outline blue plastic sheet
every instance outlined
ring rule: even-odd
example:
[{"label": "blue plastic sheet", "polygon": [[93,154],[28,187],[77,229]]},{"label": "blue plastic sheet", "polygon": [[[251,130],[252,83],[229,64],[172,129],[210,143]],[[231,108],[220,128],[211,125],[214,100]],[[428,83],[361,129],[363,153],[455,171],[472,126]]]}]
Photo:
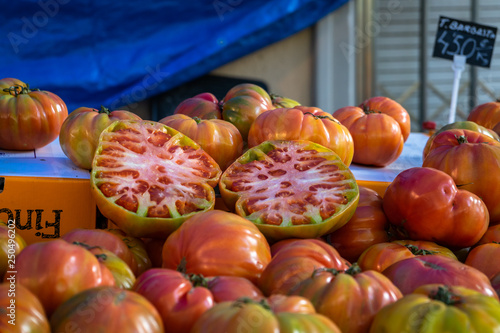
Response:
[{"label": "blue plastic sheet", "polygon": [[0,44],[0,70],[1,76],[17,78],[35,87],[54,92],[66,102],[70,112],[79,106],[98,107],[103,104],[113,109],[154,96],[205,74],[225,64],[293,34],[313,24],[349,0],[252,0],[167,1],[65,0],[14,0],[3,6],[0,12],[0,19],[3,35]]}]

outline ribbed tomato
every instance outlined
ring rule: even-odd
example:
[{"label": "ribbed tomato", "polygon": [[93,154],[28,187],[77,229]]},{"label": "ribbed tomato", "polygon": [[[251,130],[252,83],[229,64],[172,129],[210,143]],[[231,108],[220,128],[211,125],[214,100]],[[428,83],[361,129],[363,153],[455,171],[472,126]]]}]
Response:
[{"label": "ribbed tomato", "polygon": [[316,269],[310,277],[294,286],[289,294],[299,295],[311,300],[317,312],[326,316],[339,326],[342,332],[357,333],[363,333],[367,332],[376,313],[385,306],[398,300],[403,296],[397,287],[386,277],[382,274],[372,270],[363,271],[355,264],[345,270],[321,268]]},{"label": "ribbed tomato", "polygon": [[472,109],[467,118],[468,121],[472,121],[476,123],[489,129],[493,129],[495,125],[497,125],[500,121],[500,101],[496,100],[498,101],[493,102],[489,102],[478,105]]},{"label": "ribbed tomato", "polygon": [[91,177],[91,189],[99,209],[104,216],[111,220],[128,235],[136,237],[165,237],[176,229],[188,218],[200,212],[213,209],[215,202],[215,188],[221,174],[221,170],[215,161],[192,140],[176,130],[157,122],[145,121],[120,120],[113,123],[102,132],[93,162]]},{"label": "ribbed tomato", "polygon": [[235,86],[228,91],[221,102],[222,106],[222,118],[236,126],[240,132],[244,141],[247,142],[248,133],[252,124],[259,115],[267,110],[274,109],[271,98],[267,92],[261,87],[257,85],[248,83],[243,83]]},{"label": "ribbed tomato", "polygon": [[190,117],[197,117],[201,119],[222,119],[222,116],[220,104],[217,98],[211,93],[205,92],[184,100],[176,107],[173,113],[176,114],[182,114],[186,115]]},{"label": "ribbed tomato", "polygon": [[3,78],[5,79],[0,79],[0,96],[3,95],[9,95],[11,90],[10,88],[13,86],[26,86],[26,84],[20,80],[15,78]]},{"label": "ribbed tomato", "polygon": [[487,296],[490,296],[499,299],[486,275],[477,269],[463,263],[455,259],[439,255],[426,255],[406,259],[396,262],[381,272],[390,279],[400,290],[405,295],[409,294],[422,285],[437,283],[453,286],[461,286],[473,289]]},{"label": "ribbed tomato", "polygon": [[453,129],[442,132],[436,136],[427,156],[423,161],[422,166],[434,168],[443,171],[452,177],[454,181],[461,189],[470,191],[480,197],[488,209],[491,225],[500,223],[500,182],[500,142],[484,134],[473,131],[461,129]]},{"label": "ribbed tomato", "polygon": [[265,238],[255,225],[249,221],[235,214],[219,210],[203,212],[191,217],[167,238],[163,246],[163,268],[177,269],[181,266],[185,267],[185,272],[189,274],[201,274],[209,277],[225,275],[244,277],[255,283],[271,259],[270,248]]},{"label": "ribbed tomato", "polygon": [[[31,90],[28,85],[24,84],[16,84],[4,89],[0,97],[0,149],[15,150],[30,150],[40,148],[45,146],[57,138],[62,124],[68,115],[67,106],[61,98],[52,92],[35,89]],[[11,79],[7,79],[1,85],[16,83]]]},{"label": "ribbed tomato", "polygon": [[250,148],[258,145],[263,142],[273,140],[308,140],[324,146],[336,152],[348,167],[352,160],[354,152],[354,145],[352,137],[348,129],[331,115],[316,107],[297,106],[293,108],[281,108],[270,110],[259,115],[251,126],[248,136],[248,145]]},{"label": "ribbed tomato", "polygon": [[423,150],[423,159],[425,159],[428,154],[434,140],[437,135],[444,131],[452,129],[465,129],[474,131],[482,133],[500,142],[500,138],[498,134],[492,130],[478,124],[472,121],[458,121],[453,123],[445,125],[429,137]]},{"label": "ribbed tomato", "polygon": [[[413,167],[400,172],[388,186],[383,198],[383,208],[388,219],[401,238],[406,239],[431,241],[447,247],[460,248],[474,245],[483,235],[488,227],[489,219],[488,211],[486,206],[479,196],[462,188],[458,188],[451,176],[446,173],[435,168],[427,167]],[[469,161],[461,161],[462,164]]]},{"label": "ribbed tomato", "polygon": [[153,305],[143,296],[135,292],[114,287],[105,286],[88,289],[77,294],[59,306],[50,319],[50,324],[53,332],[69,332],[130,333],[161,333],[165,332],[159,313]]},{"label": "ribbed tomato", "polygon": [[197,319],[206,311],[220,301],[234,301],[242,296],[257,300],[264,297],[258,288],[248,280],[242,277],[226,276],[208,278],[195,274],[185,274],[176,270],[161,268],[148,270],[138,278],[133,290],[146,298],[154,305],[161,315],[164,325],[170,333],[180,333],[189,332]]},{"label": "ribbed tomato", "polygon": [[78,167],[91,170],[92,162],[96,150],[101,132],[114,121],[119,120],[142,120],[139,116],[127,110],[116,110],[112,111],[102,106],[99,110],[87,107],[80,107],[70,113],[61,126],[59,137],[60,146],[65,155]]},{"label": "ribbed tomato", "polygon": [[491,280],[495,275],[500,274],[500,261],[492,258],[500,258],[500,243],[494,243],[493,242],[489,243],[481,244],[477,246],[472,248],[469,252],[464,263],[479,270],[485,274]]},{"label": "ribbed tomato", "polygon": [[49,321],[42,305],[37,297],[27,288],[21,284],[16,283],[14,280],[0,283],[0,332],[5,333],[16,333],[20,332],[39,333],[51,333]]},{"label": "ribbed tomato", "polygon": [[357,262],[360,267],[364,270],[374,270],[380,272],[394,263],[401,260],[423,255],[443,255],[455,259],[457,259],[454,253],[450,250],[433,242],[428,241],[398,240],[390,242],[384,242],[372,245],[362,253]]},{"label": "ribbed tomato", "polygon": [[264,270],[258,282],[258,285],[265,295],[269,296],[273,294],[288,294],[295,285],[310,277],[314,270],[320,268],[331,268],[343,271],[349,267],[350,263],[339,255],[338,251],[330,245],[319,239],[287,239],[275,243],[271,246],[272,258],[270,262]]},{"label": "ribbed tomato", "polygon": [[363,186],[359,186],[360,198],[354,214],[348,222],[343,226],[335,231],[324,236],[325,240],[339,252],[341,256],[351,262],[357,261],[360,255],[369,247],[375,244],[384,242],[388,242],[391,238],[388,232],[389,226],[389,222],[382,208],[383,198],[374,190]]},{"label": "ribbed tomato", "polygon": [[204,120],[197,117],[191,117],[181,114],[174,114],[161,119],[159,122],[175,129],[184,134],[200,145],[218,164],[223,171],[241,155],[243,151],[243,140],[239,131],[234,125],[227,121],[219,119],[212,119]]},{"label": "ribbed tomato", "polygon": [[396,160],[401,154],[405,142],[410,134],[411,126],[410,118],[408,113],[399,103],[389,98],[380,96],[378,97],[373,97],[363,102],[359,107],[351,106],[344,107],[337,110],[332,115],[350,130],[354,143],[354,150],[353,163],[377,166],[385,166],[390,164]]},{"label": "ribbed tomato", "polygon": [[287,238],[311,238],[318,237],[344,226],[354,213],[359,199],[359,190],[353,174],[336,153],[318,144],[304,140],[284,141],[267,141],[248,150],[225,171],[220,180],[219,187],[222,198],[228,208],[256,224],[268,239],[277,240]]},{"label": "ribbed tomato", "polygon": [[[217,304],[202,315],[196,322],[190,333],[246,332],[301,333],[341,333],[340,329],[333,322],[323,315],[314,312],[304,311],[303,303],[309,301],[301,297],[287,296],[279,295],[278,297],[274,297],[259,301],[252,300],[244,298],[231,302],[224,302]],[[283,308],[282,306],[285,301],[290,304]],[[294,306],[289,303],[296,303],[300,306]]]},{"label": "ribbed tomato", "polygon": [[500,304],[497,300],[470,289],[458,286],[451,286],[440,284],[431,284],[419,288],[409,295],[385,307],[377,313],[369,332],[374,333],[384,332],[389,333],[431,333],[438,332],[473,333],[496,332],[500,330]]},{"label": "ribbed tomato", "polygon": [[[97,258],[83,247],[69,243],[63,240],[58,239],[49,241],[30,244],[20,252],[16,259],[16,266],[17,274],[14,274],[16,283],[21,284],[28,288],[41,302],[47,315],[50,316],[57,307],[74,295],[84,290],[98,286],[110,286],[115,284],[114,280],[109,271],[105,274],[105,267],[101,266]],[[9,281],[10,274],[6,274],[4,281]]]}]

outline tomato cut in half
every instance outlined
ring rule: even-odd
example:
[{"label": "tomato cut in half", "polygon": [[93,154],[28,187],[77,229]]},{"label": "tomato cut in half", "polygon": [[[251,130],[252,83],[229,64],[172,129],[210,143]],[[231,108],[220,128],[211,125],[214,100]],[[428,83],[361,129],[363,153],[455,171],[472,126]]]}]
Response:
[{"label": "tomato cut in half", "polygon": [[215,188],[222,172],[217,163],[195,142],[183,134],[163,124],[151,121],[119,120],[108,126],[101,134],[92,165],[91,180],[91,188],[100,212],[130,236],[137,237],[152,237],[159,238],[167,236],[181,225],[183,221],[197,213],[213,209],[215,202]]},{"label": "tomato cut in half", "polygon": [[277,240],[288,238],[315,238],[344,226],[354,213],[359,199],[359,190],[353,175],[337,154],[324,146],[305,140],[273,140],[264,142],[248,150],[232,164],[226,170],[222,175],[219,184],[221,196],[227,207],[256,224],[261,231],[268,239]]}]

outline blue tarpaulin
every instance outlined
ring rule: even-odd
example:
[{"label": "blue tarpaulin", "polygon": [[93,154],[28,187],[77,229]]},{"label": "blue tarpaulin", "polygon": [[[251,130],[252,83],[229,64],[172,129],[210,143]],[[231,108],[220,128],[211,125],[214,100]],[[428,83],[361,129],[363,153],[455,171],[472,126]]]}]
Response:
[{"label": "blue tarpaulin", "polygon": [[13,77],[28,83],[33,87],[54,92],[65,101],[70,112],[80,106],[97,107],[105,105],[113,109],[154,96],[201,76],[229,62],[289,36],[313,24],[349,0],[224,0],[192,1],[160,0],[156,1],[76,0],[14,0],[3,6],[0,12],[2,35],[0,46],[0,74],[2,78]]}]

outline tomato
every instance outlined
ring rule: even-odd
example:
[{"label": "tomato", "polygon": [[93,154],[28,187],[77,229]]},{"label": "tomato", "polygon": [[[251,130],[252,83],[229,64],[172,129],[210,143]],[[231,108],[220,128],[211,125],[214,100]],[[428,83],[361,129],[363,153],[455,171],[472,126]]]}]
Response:
[{"label": "tomato", "polygon": [[500,273],[500,260],[492,260],[492,258],[500,258],[500,243],[490,243],[482,244],[472,248],[469,252],[464,263],[479,270],[485,274],[490,280],[496,275]]},{"label": "tomato", "polygon": [[355,264],[346,270],[340,271],[335,269],[321,268],[315,270],[312,275],[292,288],[289,294],[302,296],[311,300],[317,312],[324,315],[333,321],[339,327],[342,332],[361,333],[367,332],[376,313],[383,307],[400,299],[402,295],[398,288],[386,277],[380,273],[372,270],[363,271]]},{"label": "tomato", "polygon": [[489,102],[482,104],[478,105],[472,109],[467,118],[468,121],[472,121],[476,123],[489,129],[491,129],[500,122],[500,101],[496,100],[498,101],[493,102]]},{"label": "tomato", "polygon": [[495,275],[490,281],[492,285],[492,286],[496,292],[498,297],[500,298],[500,273],[499,273]]},{"label": "tomato", "polygon": [[184,274],[176,270],[161,268],[155,268],[147,271],[138,278],[133,290],[142,295],[152,303],[160,313],[165,327],[168,327],[168,331],[174,333],[189,332],[196,320],[206,311],[222,299],[226,301],[232,301],[242,297],[248,297],[254,299],[259,299],[263,297],[262,293],[248,279],[232,276],[209,278],[194,274]]},{"label": "tomato", "polygon": [[16,333],[20,332],[41,333],[51,333],[49,323],[42,305],[36,296],[28,289],[22,285],[17,283],[14,280],[5,282],[0,284],[0,331],[3,333]]},{"label": "tomato", "polygon": [[497,300],[470,289],[458,286],[449,286],[441,284],[431,284],[419,288],[409,295],[385,307],[377,313],[369,332],[374,333],[380,332],[395,333],[405,332],[412,333],[426,333],[443,332],[466,333],[495,332],[500,329],[500,304]]},{"label": "tomato", "polygon": [[377,166],[382,167],[390,164],[396,160],[402,152],[404,144],[410,133],[410,118],[408,113],[400,104],[393,100],[386,97],[373,97],[362,103],[359,107],[351,106],[344,107],[337,110],[332,115],[348,128],[353,138],[354,146],[354,151],[353,162],[360,164]]},{"label": "tomato", "polygon": [[352,137],[348,129],[328,113],[316,107],[297,106],[293,108],[282,108],[270,110],[259,115],[251,125],[248,136],[248,145],[250,148],[258,145],[263,142],[273,140],[308,140],[324,146],[336,152],[348,167],[352,160],[354,152],[354,145]]},{"label": "tomato", "polygon": [[117,332],[124,333],[164,333],[164,328],[160,316],[157,310],[147,299],[135,292],[114,287],[103,286],[93,288],[80,292],[59,306],[50,319],[51,328],[53,332],[88,332],[113,333]]},{"label": "tomato", "polygon": [[388,186],[383,198],[383,209],[389,221],[404,239],[431,241],[447,247],[460,248],[474,245],[483,235],[488,227],[489,217],[487,207],[478,196],[471,192],[457,187],[452,177],[442,171],[428,167],[413,167],[400,172]]},{"label": "tomato", "polygon": [[199,213],[213,209],[215,202],[215,188],[222,172],[216,162],[196,143],[183,134],[158,122],[121,120],[113,123],[102,132],[93,163],[91,175],[91,190],[101,213],[129,235],[135,237],[152,237],[161,238],[167,236],[176,229],[188,218]]},{"label": "tomato", "polygon": [[104,248],[97,246],[90,246],[83,244],[76,244],[84,247],[93,254],[94,254],[101,264],[101,265],[106,267],[109,271],[114,281],[114,286],[123,289],[131,289],[137,279],[129,265],[114,253]]},{"label": "tomato", "polygon": [[351,264],[340,256],[337,250],[325,242],[319,239],[286,239],[278,242],[272,245],[271,249],[272,253],[272,258],[270,262],[264,270],[257,284],[265,295],[269,296],[273,294],[288,294],[295,285],[310,277],[314,270],[320,268],[331,268],[341,270],[347,269]]},{"label": "tomato", "polygon": [[276,108],[293,108],[293,107],[301,105],[299,102],[290,98],[282,96],[277,94],[271,93],[270,95],[272,102],[273,106]]},{"label": "tomato", "polygon": [[455,129],[445,131],[436,136],[427,156],[423,161],[422,166],[435,168],[445,172],[451,176],[456,184],[462,189],[470,191],[480,197],[488,209],[491,225],[500,223],[500,206],[498,203],[500,200],[500,142],[480,133],[468,130],[464,130]]},{"label": "tomato", "polygon": [[359,201],[354,214],[348,222],[343,226],[335,231],[324,236],[325,240],[331,245],[336,248],[341,256],[351,262],[357,261],[362,252],[372,245],[390,241],[390,236],[388,232],[389,224],[382,207],[382,197],[375,191],[364,186],[359,186]]},{"label": "tomato", "polygon": [[145,245],[146,249],[148,255],[151,260],[152,268],[158,268],[162,266],[162,253],[163,245],[166,239],[167,238],[142,238],[143,241]]},{"label": "tomato", "polygon": [[131,268],[135,275],[138,275],[137,266],[137,261],[127,244],[117,235],[107,230],[101,229],[91,229],[75,228],[62,236],[61,239],[62,239],[70,243],[76,243],[85,245],[89,247],[100,247],[110,251],[116,255],[126,263]]},{"label": "tomato", "polygon": [[215,160],[223,171],[243,153],[243,140],[239,131],[233,124],[227,121],[219,119],[212,119],[204,120],[197,117],[192,118],[186,115],[180,114],[164,117],[159,122],[175,129],[184,134],[196,142]]},{"label": "tomato", "polygon": [[[57,138],[62,124],[68,115],[67,106],[61,98],[52,92],[35,89],[31,90],[26,84],[17,84],[3,89],[4,94],[0,94],[0,140],[0,149],[15,150],[30,150],[40,148],[45,146]],[[7,81],[2,84],[9,84]]]},{"label": "tomato", "polygon": [[104,229],[118,236],[125,243],[135,259],[136,265],[132,265],[132,267],[136,276],[140,275],[147,270],[152,267],[152,261],[147,250],[146,245],[142,239],[134,237],[128,235],[122,230],[118,228],[108,225],[108,229]]},{"label": "tomato", "polygon": [[[62,303],[80,291],[97,286],[115,284],[107,279],[108,275],[93,254],[80,246],[72,244],[60,239],[56,239],[47,242],[33,243],[24,248],[16,257],[16,268],[17,274],[15,274],[16,283],[23,285],[39,298],[48,316]],[[10,274],[6,274],[4,281],[9,281]]]},{"label": "tomato", "polygon": [[222,119],[221,107],[219,102],[217,98],[211,93],[205,92],[184,100],[176,107],[173,113],[176,114],[182,114],[186,115],[190,117],[197,117],[201,119]]},{"label": "tomato", "polygon": [[[244,299],[240,299],[233,302],[224,302],[217,304],[203,314],[196,322],[191,332],[193,333],[246,332],[307,333],[317,333],[341,332],[339,328],[325,316],[315,313],[293,312],[283,312],[277,307],[265,300],[259,301]],[[304,302],[304,298],[294,298],[292,302]],[[283,297],[274,298],[280,302],[283,302]]]},{"label": "tomato", "polygon": [[360,267],[364,270],[374,270],[380,272],[394,263],[401,260],[422,255],[443,255],[458,260],[455,254],[450,250],[433,242],[427,241],[397,240],[390,242],[385,242],[372,245],[362,253],[357,262]]},{"label": "tomato", "polygon": [[454,129],[465,129],[475,131],[486,135],[498,141],[500,141],[499,135],[493,131],[474,122],[470,121],[459,121],[446,125],[442,127],[432,135],[429,137],[423,150],[423,160],[427,156],[434,140],[437,135],[442,132],[447,130]]},{"label": "tomato", "polygon": [[335,230],[346,224],[354,213],[359,199],[359,190],[353,175],[347,166],[340,160],[339,156],[329,149],[309,141],[301,140],[292,141],[267,141],[248,150],[227,169],[220,179],[219,188],[222,198],[228,208],[256,224],[268,239],[275,240],[287,238],[311,238],[318,237]]},{"label": "tomato", "polygon": [[140,117],[132,112],[124,110],[117,110],[111,111],[107,108],[101,106],[100,110],[87,107],[80,107],[70,113],[61,126],[59,137],[60,146],[65,155],[78,167],[91,170],[92,162],[98,143],[101,132],[114,121],[126,119],[135,120],[141,120]]},{"label": "tomato", "polygon": [[494,242],[500,243],[500,224],[496,224],[498,225],[489,226],[482,238],[476,243],[476,245]]},{"label": "tomato", "polygon": [[477,269],[451,258],[439,255],[426,255],[401,260],[386,268],[382,273],[390,279],[400,290],[405,295],[411,293],[418,287],[426,284],[439,283],[454,286],[461,286],[473,289],[486,295],[498,298],[487,276]]},{"label": "tomato", "polygon": [[0,219],[0,281],[2,281],[7,271],[11,270],[9,268],[9,264],[15,264],[15,259],[18,254],[25,248],[27,244],[21,235],[17,233],[15,227],[15,223],[11,223],[7,224]]},{"label": "tomato", "polygon": [[185,272],[207,276],[218,276],[223,275],[244,277],[255,283],[271,259],[270,248],[265,238],[255,225],[249,221],[233,213],[218,210],[214,210],[197,214],[186,221],[166,239],[163,248],[163,268],[177,269],[181,264],[185,265]]},{"label": "tomato", "polygon": [[11,90],[10,88],[14,86],[26,87],[26,84],[20,80],[15,78],[3,78],[5,79],[0,79],[0,96],[5,95],[9,95]]},{"label": "tomato", "polygon": [[247,142],[248,133],[252,124],[259,114],[271,109],[274,109],[271,98],[267,92],[264,89],[257,85],[248,83],[243,83],[235,86],[228,91],[221,102],[222,104],[222,119],[228,121],[237,127],[241,134],[244,141]]}]

